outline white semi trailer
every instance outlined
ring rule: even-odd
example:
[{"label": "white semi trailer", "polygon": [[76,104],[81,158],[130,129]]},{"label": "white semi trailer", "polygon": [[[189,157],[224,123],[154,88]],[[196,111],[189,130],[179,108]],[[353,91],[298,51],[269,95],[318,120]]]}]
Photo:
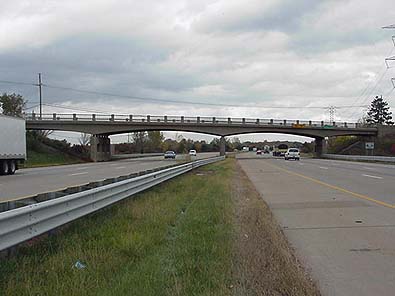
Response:
[{"label": "white semi trailer", "polygon": [[26,133],[25,120],[21,118],[6,116],[0,114],[0,174],[3,175],[8,174],[13,175],[18,168],[18,164],[26,159]]}]

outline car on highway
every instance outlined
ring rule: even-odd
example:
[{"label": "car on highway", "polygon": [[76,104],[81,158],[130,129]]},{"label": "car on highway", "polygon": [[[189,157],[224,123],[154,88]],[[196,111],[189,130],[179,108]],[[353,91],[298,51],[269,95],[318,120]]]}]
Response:
[{"label": "car on highway", "polygon": [[289,148],[285,154],[284,157],[285,160],[293,159],[296,160],[300,160],[300,153],[298,148]]},{"label": "car on highway", "polygon": [[257,150],[256,153],[258,155],[262,155],[262,150]]},{"label": "car on highway", "polygon": [[190,156],[196,156],[197,154],[196,150],[190,150],[189,153]]},{"label": "car on highway", "polygon": [[176,153],[173,151],[166,151],[164,154],[164,159],[169,159],[167,158],[175,159],[176,157]]}]

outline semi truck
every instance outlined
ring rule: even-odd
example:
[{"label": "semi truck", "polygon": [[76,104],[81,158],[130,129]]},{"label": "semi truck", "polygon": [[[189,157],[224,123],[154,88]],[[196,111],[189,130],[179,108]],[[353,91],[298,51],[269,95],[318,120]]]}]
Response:
[{"label": "semi truck", "polygon": [[14,174],[17,169],[19,164],[25,161],[26,157],[26,133],[25,120],[21,118],[2,115],[0,113],[0,175],[10,175]]}]

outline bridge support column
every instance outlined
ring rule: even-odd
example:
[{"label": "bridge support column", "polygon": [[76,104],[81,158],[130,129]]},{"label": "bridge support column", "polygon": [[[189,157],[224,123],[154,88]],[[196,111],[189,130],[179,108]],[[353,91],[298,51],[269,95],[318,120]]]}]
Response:
[{"label": "bridge support column", "polygon": [[315,138],[315,157],[319,158],[323,156],[321,155],[326,152],[326,143],[325,138]]},{"label": "bridge support column", "polygon": [[111,149],[110,138],[106,135],[92,135],[90,143],[91,149],[90,153],[91,159],[92,161],[96,162],[109,161],[111,158]]},{"label": "bridge support column", "polygon": [[220,156],[225,156],[226,152],[226,140],[224,136],[221,136],[220,141]]}]

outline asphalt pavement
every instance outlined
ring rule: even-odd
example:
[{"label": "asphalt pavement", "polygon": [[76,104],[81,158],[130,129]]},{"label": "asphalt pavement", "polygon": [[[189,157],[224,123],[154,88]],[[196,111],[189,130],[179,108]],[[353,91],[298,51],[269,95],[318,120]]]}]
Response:
[{"label": "asphalt pavement", "polygon": [[[0,176],[0,202],[19,199],[38,194],[53,191],[61,190],[68,187],[82,185],[90,182],[103,180],[108,178],[117,177],[137,172],[169,165],[185,159],[185,155],[177,155],[176,160],[170,159],[163,159],[163,156],[148,157],[133,159],[125,159],[108,162],[78,164],[36,168],[22,169],[17,171],[15,175],[9,176]],[[198,153],[196,157],[191,157],[194,159],[201,159],[219,155],[219,153]]]},{"label": "asphalt pavement", "polygon": [[395,295],[395,165],[390,165],[330,160],[304,159],[297,161],[287,161],[266,156],[247,153],[238,156],[240,164],[265,200],[269,205],[300,260],[318,283],[323,295]]}]

